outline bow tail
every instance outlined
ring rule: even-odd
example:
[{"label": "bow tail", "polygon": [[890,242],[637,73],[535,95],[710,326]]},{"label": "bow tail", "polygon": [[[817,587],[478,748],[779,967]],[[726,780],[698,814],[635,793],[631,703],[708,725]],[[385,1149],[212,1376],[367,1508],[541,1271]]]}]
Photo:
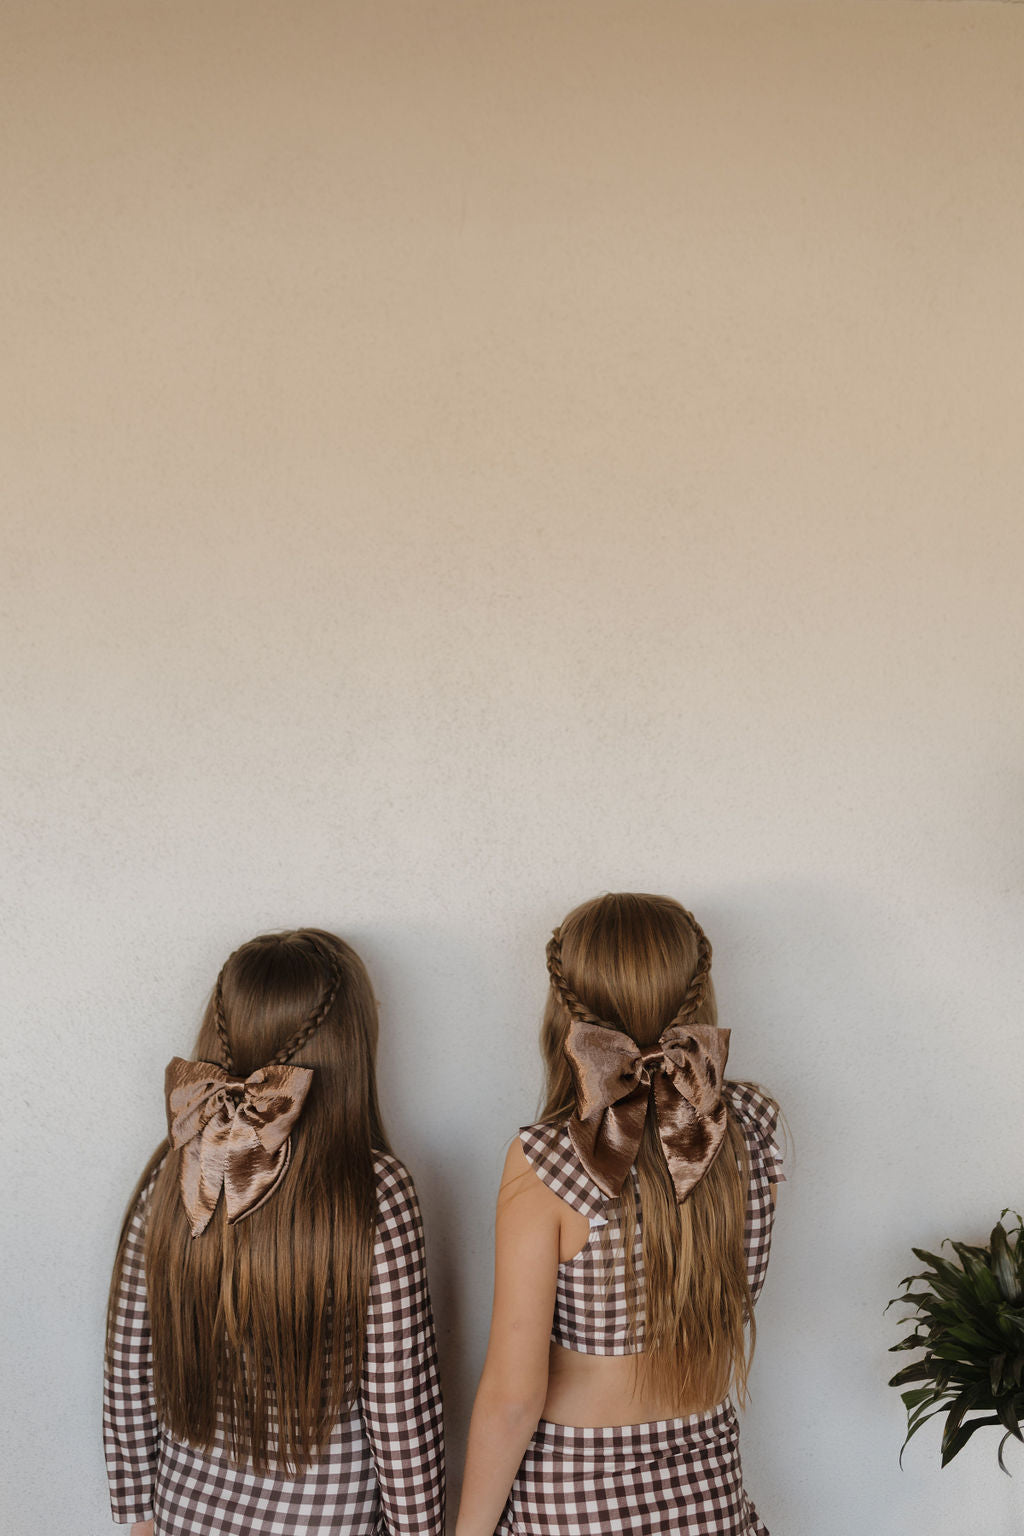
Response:
[{"label": "bow tail", "polygon": [[636,1160],[648,1107],[649,1086],[642,1082],[625,1097],[606,1107],[598,1107],[584,1117],[574,1113],[568,1123],[568,1133],[573,1146],[585,1170],[606,1196],[613,1197],[619,1194],[631,1166]]},{"label": "bow tail", "polygon": [[226,1107],[222,1107],[200,1132],[180,1148],[179,1169],[179,1185],[182,1199],[193,1237],[199,1236],[208,1226],[216,1208],[224,1182],[232,1122]]},{"label": "bow tail", "polygon": [[291,1136],[269,1151],[254,1129],[239,1118],[235,1123],[229,1144],[224,1180],[227,1221],[232,1225],[250,1215],[274,1193],[287,1171],[291,1157]]},{"label": "bow tail", "polygon": [[675,1190],[677,1202],[681,1204],[704,1176],[722,1148],[727,1126],[727,1109],[721,1100],[713,1112],[700,1115],[678,1090],[667,1074],[659,1074],[654,1083],[659,1135]]}]

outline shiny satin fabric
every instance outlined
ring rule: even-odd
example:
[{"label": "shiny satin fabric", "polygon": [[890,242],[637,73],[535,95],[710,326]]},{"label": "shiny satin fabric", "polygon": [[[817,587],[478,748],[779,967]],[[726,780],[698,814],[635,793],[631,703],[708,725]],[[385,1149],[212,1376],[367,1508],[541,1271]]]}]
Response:
[{"label": "shiny satin fabric", "polygon": [[172,1148],[179,1149],[179,1187],[193,1237],[200,1235],[209,1224],[223,1188],[228,1222],[232,1224],[246,1217],[273,1194],[290,1164],[290,1133],[308,1093],[314,1073],[309,1069],[285,1064],[262,1067],[244,1079],[234,1077],[218,1064],[174,1058],[167,1066],[165,1080],[169,1138]]},{"label": "shiny satin fabric", "polygon": [[731,1031],[706,1025],[669,1026],[653,1048],[641,1049],[624,1031],[572,1020],[565,1048],[577,1088],[577,1108],[567,1127],[574,1148],[587,1173],[607,1196],[617,1196],[637,1155],[652,1098],[657,1128],[679,1204],[683,1202],[711,1165],[724,1143],[728,1114],[721,1095]]}]

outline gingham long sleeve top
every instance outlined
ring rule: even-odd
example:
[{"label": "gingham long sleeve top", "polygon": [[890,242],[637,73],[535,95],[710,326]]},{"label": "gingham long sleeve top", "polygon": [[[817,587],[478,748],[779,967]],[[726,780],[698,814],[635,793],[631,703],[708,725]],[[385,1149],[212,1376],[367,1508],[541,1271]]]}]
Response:
[{"label": "gingham long sleeve top", "polygon": [[142,1193],[130,1220],[115,1316],[113,1343],[104,1382],[104,1436],[113,1519],[124,1524],[155,1518],[157,1536],[306,1536],[310,1533],[346,1533],[350,1536],[442,1536],[445,1508],[443,1425],[433,1323],[424,1257],[422,1223],[412,1178],[397,1158],[375,1154],[378,1219],[368,1306],[365,1363],[356,1404],[339,1422],[318,1461],[296,1478],[275,1472],[263,1474],[232,1462],[223,1438],[207,1452],[174,1440],[159,1423],[152,1392],[150,1330],[143,1255],[149,1186]]},{"label": "gingham long sleeve top", "polygon": [[128,1524],[147,1520],[153,1517],[153,1492],[160,1447],[160,1430],[152,1391],[151,1342],[143,1255],[146,1215],[153,1179],[142,1191],[129,1220],[111,1344],[104,1369],[103,1433],[113,1520]]},{"label": "gingham long sleeve top", "polygon": [[424,1256],[423,1231],[417,1198],[409,1173],[392,1157],[390,1169],[378,1175],[379,1215],[368,1309],[365,1358],[359,1404],[376,1469],[384,1521],[391,1536],[443,1532],[445,1515],[444,1442],[434,1329]]}]

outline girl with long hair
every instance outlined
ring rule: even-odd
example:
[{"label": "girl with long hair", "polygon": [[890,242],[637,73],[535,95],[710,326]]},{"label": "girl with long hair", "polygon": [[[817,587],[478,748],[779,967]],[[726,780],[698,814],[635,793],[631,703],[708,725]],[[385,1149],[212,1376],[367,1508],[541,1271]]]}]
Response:
[{"label": "girl with long hair", "polygon": [[193,1060],[173,1059],[165,1075],[169,1134],[143,1173],[125,1218],[111,1287],[106,1348],[104,1434],[113,1518],[140,1536],[282,1536],[326,1532],[365,1536],[440,1536],[444,1525],[444,1446],[435,1344],[416,1193],[407,1170],[390,1151],[379,1111],[375,1075],[378,1012],[369,978],[355,950],[332,933],[302,929],[254,938],[233,953],[219,975],[199,1032]]},{"label": "girl with long hair", "polygon": [[457,1536],[589,1536],[590,1532],[683,1533],[687,1536],[768,1536],[743,1487],[732,1391],[743,1402],[754,1339],[753,1305],[765,1278],[781,1160],[774,1136],[779,1109],[761,1089],[725,1077],[730,1031],[718,1027],[709,942],[694,917],[670,898],[616,893],[584,903],[569,914],[548,945],[549,991],[541,1037],[547,1081],[542,1119],[523,1129],[509,1151],[498,1197],[494,1307],[488,1350],[472,1416]]}]

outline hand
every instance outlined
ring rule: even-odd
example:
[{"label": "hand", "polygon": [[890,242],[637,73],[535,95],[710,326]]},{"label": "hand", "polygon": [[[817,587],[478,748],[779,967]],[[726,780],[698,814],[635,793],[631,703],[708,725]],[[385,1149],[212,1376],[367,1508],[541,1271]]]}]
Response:
[{"label": "hand", "polygon": [[130,1536],[154,1536],[154,1519],[133,1524],[131,1528]]}]

